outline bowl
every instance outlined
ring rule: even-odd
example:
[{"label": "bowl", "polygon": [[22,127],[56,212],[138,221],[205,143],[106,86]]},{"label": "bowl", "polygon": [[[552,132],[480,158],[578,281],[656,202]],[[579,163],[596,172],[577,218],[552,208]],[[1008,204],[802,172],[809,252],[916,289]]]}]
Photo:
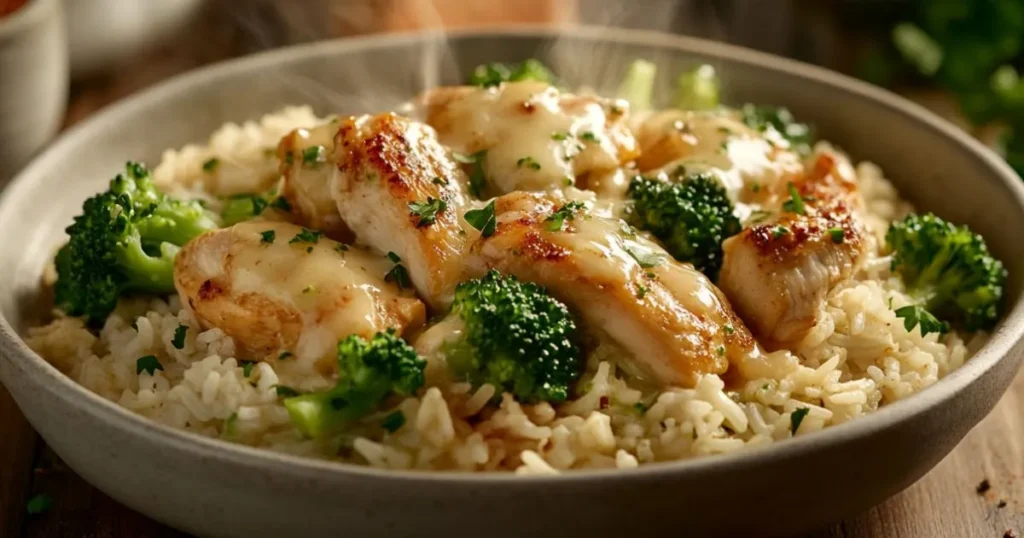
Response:
[{"label": "bowl", "polygon": [[61,0],[30,0],[20,9],[5,17],[0,17],[0,185],[17,171],[59,130],[66,105],[68,82],[68,56]]},{"label": "bowl", "polygon": [[[0,228],[7,238],[0,246],[0,377],[38,432],[77,473],[115,499],[166,524],[198,535],[231,537],[444,535],[479,532],[490,536],[601,536],[661,532],[694,536],[773,536],[816,528],[872,506],[912,484],[936,464],[989,412],[1019,368],[1024,317],[1020,299],[1024,272],[1024,245],[1009,231],[1024,228],[1024,187],[1010,169],[994,154],[950,124],[889,93],[835,73],[740,48],[669,35],[607,28],[517,29],[451,33],[448,43],[437,33],[382,36],[299,46],[216,65],[169,81],[113,107],[70,131],[21,173],[0,199]],[[783,103],[857,158],[878,162],[913,203],[981,231],[1010,272],[1007,313],[985,346],[963,366],[933,386],[866,417],[816,433],[748,452],[647,466],[633,471],[582,471],[554,477],[391,472],[275,454],[172,430],[148,421],[81,388],[29,350],[18,335],[40,315],[39,276],[83,199],[104,188],[105,180],[129,158],[156,162],[163,149],[203,139],[222,122],[248,119],[287,104],[307,102],[321,112],[358,112],[362,106],[386,106],[436,81],[455,82],[480,62],[518,60],[536,56],[552,62],[570,84],[588,82],[600,88],[616,82],[633,58],[648,58],[669,74],[701,61],[716,65],[730,102]],[[665,93],[674,77],[662,76]]]}]

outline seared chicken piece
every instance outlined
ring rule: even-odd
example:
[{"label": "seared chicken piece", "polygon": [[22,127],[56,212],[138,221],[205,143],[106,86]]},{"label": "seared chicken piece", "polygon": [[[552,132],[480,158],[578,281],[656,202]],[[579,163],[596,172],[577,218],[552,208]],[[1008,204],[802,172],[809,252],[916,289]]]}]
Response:
[{"label": "seared chicken piece", "polygon": [[420,300],[400,292],[394,284],[385,282],[383,277],[391,265],[387,260],[324,238],[290,223],[247,221],[228,228],[209,232],[187,243],[176,257],[174,273],[176,289],[205,328],[217,327],[235,340],[248,357],[259,359],[281,350],[290,350],[300,357],[332,357],[338,340],[352,334],[368,337],[392,327],[400,333],[415,332],[425,321],[425,306]]},{"label": "seared chicken piece", "polygon": [[646,173],[660,169],[669,173],[682,165],[689,172],[695,173],[712,170],[721,180],[733,200],[745,202],[760,201],[763,191],[778,185],[785,189],[786,183],[802,172],[801,158],[787,149],[789,144],[780,138],[771,139],[751,129],[733,115],[718,112],[667,110],[655,113],[644,119],[637,129],[637,139],[642,153],[636,162],[640,171]]},{"label": "seared chicken piece", "polygon": [[[603,332],[631,354],[633,370],[661,385],[693,386],[701,374],[724,373],[730,364],[759,354],[753,339],[716,287],[692,266],[675,262],[661,247],[637,235],[620,220],[599,216],[585,210],[571,212],[560,199],[536,193],[511,193],[495,200],[496,230],[490,237],[479,239],[471,249],[467,263],[477,275],[493,268],[547,287],[553,295],[567,304],[591,329]],[[563,216],[561,227],[552,216],[556,211]]]},{"label": "seared chicken piece", "polygon": [[338,169],[333,165],[334,137],[338,126],[337,119],[311,129],[296,129],[280,140],[277,152],[283,179],[282,195],[289,203],[292,216],[307,227],[322,231],[330,238],[345,242],[352,241],[352,233],[341,219],[330,190],[333,179]]},{"label": "seared chicken piece", "polygon": [[392,252],[399,256],[419,294],[438,310],[450,304],[455,285],[462,279],[460,259],[465,241],[460,219],[466,202],[461,191],[464,176],[429,126],[389,113],[373,116],[352,117],[342,121],[336,136],[336,160],[339,173],[330,188],[340,215],[359,240],[383,253]]},{"label": "seared chicken piece", "polygon": [[419,98],[426,111],[426,121],[437,130],[441,142],[457,151],[470,155],[487,152],[476,158],[486,182],[483,194],[495,195],[519,190],[536,191],[558,189],[575,184],[586,189],[589,175],[607,174],[637,156],[636,143],[625,121],[629,105],[624,101],[565,93],[547,84],[534,81],[504,83],[492,88],[462,87],[444,87],[431,90]]},{"label": "seared chicken piece", "polygon": [[866,229],[858,215],[863,203],[857,191],[852,169],[832,155],[820,154],[811,170],[793,182],[803,206],[802,210],[792,202],[784,204],[791,197],[785,186],[765,194],[773,210],[768,218],[757,222],[723,243],[724,257],[718,284],[757,337],[769,348],[778,348],[798,342],[815,324],[829,290],[855,273],[867,249]]}]

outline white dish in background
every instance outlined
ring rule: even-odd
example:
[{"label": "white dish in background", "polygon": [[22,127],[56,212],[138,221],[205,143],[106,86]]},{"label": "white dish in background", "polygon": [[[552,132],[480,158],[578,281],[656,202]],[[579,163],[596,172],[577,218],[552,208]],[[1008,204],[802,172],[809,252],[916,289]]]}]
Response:
[{"label": "white dish in background", "polygon": [[0,18],[0,185],[15,174],[57,131],[61,123],[66,105],[68,78],[68,65],[66,40],[63,25],[63,13],[60,0],[31,0],[20,9],[5,17]]},{"label": "white dish in background", "polygon": [[205,0],[63,0],[67,16],[67,29],[72,75],[77,78],[110,70],[122,65],[137,55],[162,43],[185,29],[203,4]]}]

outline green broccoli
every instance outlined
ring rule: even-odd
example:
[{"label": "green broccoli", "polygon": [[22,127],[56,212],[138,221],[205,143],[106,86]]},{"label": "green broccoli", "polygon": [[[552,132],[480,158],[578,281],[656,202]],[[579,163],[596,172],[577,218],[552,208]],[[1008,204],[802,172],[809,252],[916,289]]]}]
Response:
[{"label": "green broccoli", "polygon": [[701,110],[714,109],[720,105],[720,83],[713,65],[703,64],[692,70],[681,74],[677,81],[677,88],[673,103],[675,107],[686,110]]},{"label": "green broccoli", "polygon": [[918,304],[940,319],[948,321],[962,321],[968,330],[991,329],[999,318],[1007,273],[1002,263],[990,254],[983,238],[965,226],[958,226],[932,214],[919,215],[911,214],[901,221],[892,223],[886,235],[886,243],[893,253],[892,269],[902,277],[910,294]]},{"label": "green broccoli", "polygon": [[708,174],[697,174],[678,178],[684,171],[678,171],[672,181],[638,176],[631,181],[628,192],[631,201],[627,208],[627,220],[633,225],[650,232],[662,242],[668,252],[679,261],[689,262],[713,279],[717,277],[722,261],[722,241],[741,231],[741,224],[733,212],[733,206],[724,188],[716,178]]},{"label": "green broccoli", "polygon": [[338,432],[346,426],[372,413],[391,395],[413,395],[424,383],[424,371],[426,363],[411,346],[398,337],[393,329],[373,335],[369,341],[357,335],[353,335],[339,342],[337,349],[338,377],[336,385],[328,390],[286,398],[284,404],[295,427],[304,435],[314,438],[322,438]]},{"label": "green broccoli", "polygon": [[775,131],[790,143],[791,148],[796,152],[804,155],[810,153],[813,137],[810,127],[806,124],[796,122],[792,114],[787,108],[764,105],[756,105],[748,103],[743,106],[740,111],[742,120],[748,127],[761,132]]},{"label": "green broccoli", "polygon": [[569,396],[571,386],[581,374],[584,366],[580,349],[573,340],[576,326],[566,307],[548,295],[546,289],[491,270],[481,279],[466,281],[457,286],[450,316],[459,318],[465,327],[460,338],[445,343],[442,349],[452,372],[477,386],[488,383],[503,391],[511,392],[519,400],[525,402],[562,402]]},{"label": "green broccoli", "polygon": [[486,88],[499,85],[504,82],[511,82],[527,80],[539,81],[554,84],[556,79],[553,73],[542,63],[535,59],[529,59],[519,64],[490,63],[480,65],[475,68],[469,79],[469,84]]},{"label": "green broccoli", "polygon": [[278,196],[276,187],[262,193],[250,193],[233,195],[224,199],[220,215],[222,225],[226,227],[260,216],[268,207],[287,213],[291,210],[290,205],[285,198]]},{"label": "green broccoli", "polygon": [[631,63],[617,91],[617,97],[627,100],[635,111],[641,111],[651,109],[653,105],[654,88],[657,72],[657,68],[654,63],[638,59]]},{"label": "green broccoli", "polygon": [[128,162],[125,174],[118,174],[111,182],[108,190],[89,199],[83,205],[83,211],[66,230],[70,240],[58,253],[55,261],[58,277],[55,287],[55,304],[69,315],[86,316],[92,324],[101,323],[115,307],[119,296],[126,292],[167,293],[174,291],[173,276],[173,261],[180,247],[193,238],[217,226],[211,215],[197,202],[173,200],[157,191],[147,169],[141,164]]}]

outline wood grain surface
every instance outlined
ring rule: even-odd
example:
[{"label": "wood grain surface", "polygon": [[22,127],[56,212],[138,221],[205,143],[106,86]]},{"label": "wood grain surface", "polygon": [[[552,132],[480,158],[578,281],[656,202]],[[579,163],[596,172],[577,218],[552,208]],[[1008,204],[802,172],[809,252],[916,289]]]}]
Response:
[{"label": "wood grain surface", "polygon": [[[903,492],[864,513],[812,534],[807,538],[857,538],[880,537],[919,538],[1016,538],[1024,535],[1024,375],[1020,375],[992,413],[969,434],[958,447],[927,476]],[[86,483],[62,463],[29,426],[4,388],[0,385],[0,537],[60,538],[181,537],[186,535],[159,524],[120,505]],[[266,46],[267,42],[255,42],[241,33],[225,32],[223,22],[211,17],[209,26],[196,31],[205,38],[154,52],[129,69],[121,70],[131,76],[114,75],[74,84],[65,125],[75,124],[109,103],[176,72]],[[29,516],[25,504],[36,494],[46,494],[53,498],[52,508],[42,515]],[[951,113],[948,99],[924,94],[921,100],[946,116]],[[267,19],[257,4],[269,4],[275,0],[255,0],[250,26]],[[413,25],[406,16],[383,24],[402,28]],[[352,32],[350,19],[340,23],[345,32]],[[519,17],[519,22],[535,22],[533,15]],[[452,16],[458,21],[465,14],[456,9]],[[214,0],[227,5],[228,0]]]}]

